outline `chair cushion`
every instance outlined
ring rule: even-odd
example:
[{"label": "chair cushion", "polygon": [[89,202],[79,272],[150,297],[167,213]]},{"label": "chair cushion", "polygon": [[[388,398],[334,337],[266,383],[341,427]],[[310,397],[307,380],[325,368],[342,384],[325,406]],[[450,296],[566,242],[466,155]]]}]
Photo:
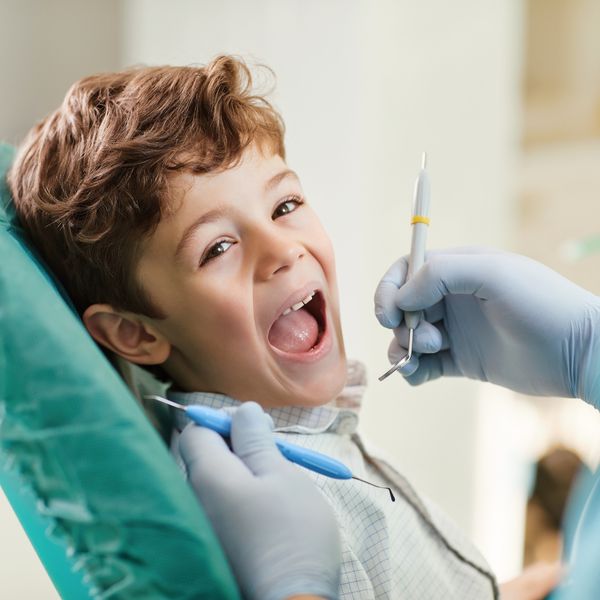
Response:
[{"label": "chair cushion", "polygon": [[[10,475],[10,500],[63,599],[82,597],[65,578],[65,563],[80,570],[93,596],[94,590],[112,598],[239,598],[238,591],[223,553],[206,518],[170,454],[121,379],[86,332],[80,320],[67,303],[35,252],[29,247],[17,219],[4,178],[13,155],[12,148],[0,145],[0,471]],[[43,543],[50,536],[53,545]]]}]

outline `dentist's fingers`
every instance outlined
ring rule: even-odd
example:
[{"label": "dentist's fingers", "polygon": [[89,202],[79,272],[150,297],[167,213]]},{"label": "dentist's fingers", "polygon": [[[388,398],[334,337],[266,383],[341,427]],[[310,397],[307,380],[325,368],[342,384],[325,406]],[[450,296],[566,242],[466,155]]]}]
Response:
[{"label": "dentist's fingers", "polygon": [[[437,326],[422,320],[414,331],[413,348],[413,352],[420,353],[434,353],[440,351],[442,344],[442,336]],[[394,329],[394,335],[398,343],[402,347],[407,348],[409,340],[409,330],[403,322],[399,327]]]},{"label": "dentist's fingers", "polygon": [[[391,342],[388,349],[388,358],[391,364],[395,364],[397,362],[407,354],[407,349],[399,345],[395,337]],[[413,354],[413,355],[408,363],[397,371],[404,376],[412,374],[419,366],[419,354]]]},{"label": "dentist's fingers", "polygon": [[180,453],[186,465],[189,479],[199,498],[204,500],[203,491],[211,487],[212,481],[220,483],[215,489],[223,489],[225,493],[229,493],[229,486],[234,487],[246,478],[251,476],[250,472],[246,467],[231,451],[222,437],[214,431],[190,423],[183,431],[179,437],[178,441]]},{"label": "dentist's fingers", "polygon": [[[402,320],[403,310],[414,310],[400,305],[399,300],[404,301],[404,294],[398,295],[398,291],[405,283],[408,267],[408,256],[403,256],[390,266],[381,280],[375,292],[375,314],[381,325],[388,328],[393,328],[398,326]],[[447,257],[462,257],[470,257],[477,258],[478,256],[503,253],[500,250],[476,246],[426,251],[426,263]],[[436,303],[443,299],[444,294],[438,294],[438,300],[427,303],[420,302],[419,310],[431,308]],[[439,318],[431,318],[428,314],[427,319],[431,322],[436,322]],[[423,272],[422,268],[419,273]]]},{"label": "dentist's fingers", "polygon": [[455,363],[449,350],[445,350],[434,354],[425,354],[420,357],[419,366],[413,373],[405,377],[406,381],[413,386],[417,386],[444,376],[459,376],[461,375]]},{"label": "dentist's fingers", "polygon": [[448,350],[450,347],[450,341],[448,333],[445,326],[443,322],[439,322],[435,324],[441,336],[441,346],[440,350]]},{"label": "dentist's fingers", "polygon": [[405,280],[408,266],[407,257],[402,257],[393,264],[387,271],[379,283],[376,289],[374,298],[375,308],[375,315],[382,326],[389,328],[393,328],[398,326],[402,319],[402,312],[398,307],[396,303],[396,293]]},{"label": "dentist's fingers", "polygon": [[234,451],[254,474],[260,476],[281,468],[286,465],[286,461],[275,444],[275,440],[268,420],[261,407],[253,402],[244,402],[232,416],[231,435],[232,446]]},{"label": "dentist's fingers", "polygon": [[445,305],[444,301],[440,301],[431,307],[426,309],[424,312],[425,314],[425,320],[429,322],[434,324],[442,320],[445,316]]},{"label": "dentist's fingers", "polygon": [[[426,321],[422,321],[414,332],[413,347],[413,351],[419,353],[432,354],[449,348],[449,338],[445,327],[442,322],[432,324]],[[398,328],[394,329],[394,335],[400,347],[407,348],[409,339],[409,330],[403,322]]]},{"label": "dentist's fingers", "polygon": [[489,260],[479,254],[463,255],[444,254],[432,256],[428,262],[402,287],[395,293],[395,301],[402,310],[415,311],[429,308],[443,300],[446,295],[451,294],[477,295],[484,283],[489,277]]}]

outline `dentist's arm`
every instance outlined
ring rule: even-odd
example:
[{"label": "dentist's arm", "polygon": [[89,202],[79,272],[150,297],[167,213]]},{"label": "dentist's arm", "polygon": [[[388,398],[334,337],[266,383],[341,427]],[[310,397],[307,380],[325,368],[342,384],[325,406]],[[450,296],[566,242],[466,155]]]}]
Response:
[{"label": "dentist's arm", "polygon": [[430,252],[423,268],[406,284],[407,258],[402,258],[391,267],[379,283],[375,296],[375,312],[381,324],[395,330],[389,352],[390,360],[397,360],[405,351],[409,334],[403,322],[403,311],[425,310],[426,320],[415,331],[414,349],[420,355],[401,371],[408,382],[415,385],[443,376],[463,376],[494,383],[528,394],[579,397],[597,406],[600,395],[600,299],[541,264],[519,255],[481,248],[465,248]]},{"label": "dentist's arm", "polygon": [[180,452],[188,467],[189,480],[213,525],[232,567],[235,577],[245,597],[260,600],[307,600],[318,598],[333,600],[338,597],[341,556],[340,536],[336,519],[330,506],[306,474],[283,458],[276,446],[265,415],[256,403],[244,403],[232,416],[231,442],[235,454],[231,452],[222,438],[212,431],[190,424],[179,439]]}]

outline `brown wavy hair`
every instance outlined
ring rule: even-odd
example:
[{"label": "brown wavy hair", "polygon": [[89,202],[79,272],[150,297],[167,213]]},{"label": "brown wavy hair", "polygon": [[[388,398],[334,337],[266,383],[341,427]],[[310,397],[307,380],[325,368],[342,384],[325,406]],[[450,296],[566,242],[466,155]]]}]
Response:
[{"label": "brown wavy hair", "polygon": [[284,127],[281,117],[264,97],[253,92],[252,73],[243,60],[230,56],[219,56],[205,66],[132,68],[121,72],[95,75],[80,80],[70,88],[60,108],[30,130],[7,177],[18,215],[27,233],[47,264],[64,286],[80,314],[93,303],[107,303],[116,308],[159,318],[163,316],[134,276],[141,241],[153,232],[162,218],[169,210],[169,176],[181,171],[203,174],[234,166],[247,146],[254,142],[285,158]]}]

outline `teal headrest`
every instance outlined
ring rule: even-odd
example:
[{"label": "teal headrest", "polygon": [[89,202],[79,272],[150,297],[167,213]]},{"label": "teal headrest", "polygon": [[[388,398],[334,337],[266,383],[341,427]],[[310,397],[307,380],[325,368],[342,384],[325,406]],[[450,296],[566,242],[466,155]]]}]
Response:
[{"label": "teal headrest", "polygon": [[8,189],[5,175],[14,157],[14,148],[6,144],[0,144],[0,222],[10,223],[13,222],[15,214]]},{"label": "teal headrest", "polygon": [[0,143],[0,224],[9,236],[10,235],[23,253],[27,256],[43,278],[60,293],[61,297],[72,310],[76,312],[75,307],[60,283],[46,267],[36,251],[26,240],[26,236],[16,214],[15,208],[8,187],[6,179],[6,174],[15,156],[15,148],[7,144]]},{"label": "teal headrest", "polygon": [[239,598],[237,588],[221,549],[202,510],[163,443],[124,384],[86,332],[79,318],[67,305],[35,253],[30,248],[16,217],[4,177],[13,156],[12,148],[0,145],[0,482],[11,492],[7,494],[62,598],[81,598],[81,586],[77,592],[65,574],[71,567],[85,575],[92,596],[112,599],[149,598]]}]

